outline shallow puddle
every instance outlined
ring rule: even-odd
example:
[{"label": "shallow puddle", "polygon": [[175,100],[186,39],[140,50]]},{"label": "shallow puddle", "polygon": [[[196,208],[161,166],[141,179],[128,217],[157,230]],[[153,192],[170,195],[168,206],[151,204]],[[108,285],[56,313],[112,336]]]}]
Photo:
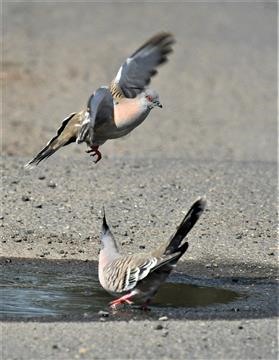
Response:
[{"label": "shallow puddle", "polygon": [[[97,273],[83,275],[58,273],[53,271],[49,272],[41,271],[37,268],[32,269],[30,267],[19,272],[5,271],[2,278],[1,287],[1,308],[0,312],[2,319],[47,318],[54,319],[61,316],[73,316],[96,313],[100,310],[104,310],[108,303],[112,299],[100,286],[97,279]],[[193,285],[181,282],[177,283],[173,282],[163,284],[153,302],[152,307],[192,308],[197,307],[205,307],[215,304],[226,304],[238,299],[240,295],[233,291],[215,287],[209,287]]]}]

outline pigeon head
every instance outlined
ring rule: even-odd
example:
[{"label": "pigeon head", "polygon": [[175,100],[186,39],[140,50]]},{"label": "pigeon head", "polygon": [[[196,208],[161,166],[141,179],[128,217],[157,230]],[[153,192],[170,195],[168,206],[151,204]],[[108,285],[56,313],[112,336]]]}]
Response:
[{"label": "pigeon head", "polygon": [[159,100],[159,96],[157,92],[154,90],[150,89],[146,89],[143,93],[143,95],[145,102],[149,109],[151,109],[155,107],[159,107],[162,108],[162,105]]},{"label": "pigeon head", "polygon": [[113,254],[115,251],[117,252],[118,247],[113,235],[111,232],[109,227],[107,223],[105,212],[105,208],[103,206],[103,220],[101,232],[101,239],[100,237],[101,243],[101,249],[109,249]]}]

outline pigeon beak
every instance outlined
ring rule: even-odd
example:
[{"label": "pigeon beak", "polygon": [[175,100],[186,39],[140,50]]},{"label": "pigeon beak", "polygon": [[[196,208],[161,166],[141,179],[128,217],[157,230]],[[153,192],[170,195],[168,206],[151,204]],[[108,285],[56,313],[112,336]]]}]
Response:
[{"label": "pigeon beak", "polygon": [[158,101],[156,102],[156,106],[160,107],[158,108],[163,108],[162,104]]}]

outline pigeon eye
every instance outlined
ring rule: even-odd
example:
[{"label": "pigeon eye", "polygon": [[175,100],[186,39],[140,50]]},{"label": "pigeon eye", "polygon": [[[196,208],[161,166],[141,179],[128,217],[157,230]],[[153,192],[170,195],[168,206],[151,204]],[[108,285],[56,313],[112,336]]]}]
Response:
[{"label": "pigeon eye", "polygon": [[151,102],[153,101],[152,96],[148,95],[147,94],[146,99]]}]

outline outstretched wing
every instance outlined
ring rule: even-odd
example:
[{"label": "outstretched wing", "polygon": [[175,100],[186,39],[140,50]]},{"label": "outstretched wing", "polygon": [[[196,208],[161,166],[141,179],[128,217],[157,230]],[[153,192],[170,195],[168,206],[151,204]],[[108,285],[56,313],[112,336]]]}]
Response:
[{"label": "outstretched wing", "polygon": [[114,80],[111,85],[111,91],[114,97],[120,97],[133,98],[143,91],[146,86],[150,83],[151,77],[157,73],[156,67],[167,61],[167,55],[172,52],[172,44],[175,42],[173,36],[169,33],[165,32],[161,32],[150,39],[131,55],[120,68]]},{"label": "outstretched wing", "polygon": [[93,145],[94,129],[95,124],[99,124],[112,118],[113,116],[113,99],[111,93],[109,89],[105,87],[101,87],[89,98],[88,103],[88,110],[89,116],[86,117],[81,126],[77,139],[77,143],[82,143],[87,137],[90,145]]}]

